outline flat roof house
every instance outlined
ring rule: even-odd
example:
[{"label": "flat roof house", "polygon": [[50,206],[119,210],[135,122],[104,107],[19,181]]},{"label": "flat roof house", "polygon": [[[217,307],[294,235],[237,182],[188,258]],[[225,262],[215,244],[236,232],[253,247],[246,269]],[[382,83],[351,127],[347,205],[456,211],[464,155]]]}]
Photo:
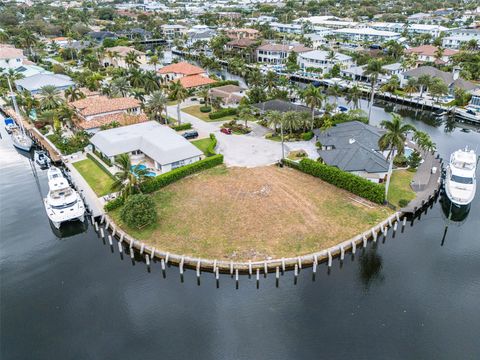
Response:
[{"label": "flat roof house", "polygon": [[339,53],[335,53],[335,57],[331,59],[329,56],[329,52],[320,50],[307,51],[309,52],[300,53],[298,56],[297,62],[301,69],[314,68],[320,68],[324,70],[329,70],[336,64],[340,65],[341,68],[348,68],[353,66],[354,62],[351,56]]},{"label": "flat roof house", "polygon": [[102,126],[115,122],[121,125],[128,125],[147,121],[146,115],[141,112],[141,102],[133,98],[109,98],[106,96],[101,96],[97,95],[88,97],[69,103],[69,106],[73,109],[76,116],[75,125],[81,129],[93,133],[99,131]]},{"label": "flat roof house", "polygon": [[114,161],[115,156],[126,153],[130,154],[132,164],[137,164],[141,163],[159,173],[165,173],[177,168],[193,163],[200,160],[203,154],[200,150],[168,126],[162,125],[154,121],[150,121],[142,123],[101,131],[95,134],[90,141],[97,151],[101,152],[105,156]]},{"label": "flat roof house", "polygon": [[56,74],[38,73],[38,74],[25,78],[20,79],[15,81],[15,85],[20,92],[24,90],[29,92],[33,95],[38,93],[42,87],[49,85],[53,86],[59,90],[63,91],[70,87],[75,86],[75,84],[69,76],[61,74]]},{"label": "flat roof house", "polygon": [[389,164],[384,153],[379,148],[378,141],[384,132],[382,129],[356,121],[338,124],[326,131],[314,130],[316,139],[321,145],[318,154],[326,164],[336,167],[344,171],[358,175],[371,181],[379,183],[383,182],[388,172]]}]

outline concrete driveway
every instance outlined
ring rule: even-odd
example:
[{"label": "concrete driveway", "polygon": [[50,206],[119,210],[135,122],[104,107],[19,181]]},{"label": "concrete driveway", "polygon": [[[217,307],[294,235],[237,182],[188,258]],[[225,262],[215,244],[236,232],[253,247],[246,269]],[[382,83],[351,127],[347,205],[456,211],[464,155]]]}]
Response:
[{"label": "concrete driveway", "polygon": [[[214,133],[218,140],[217,151],[224,155],[224,160],[227,166],[252,167],[256,167],[270,165],[278,162],[281,158],[281,145],[280,143],[264,139],[260,137],[244,135],[227,135],[220,132],[220,126],[222,122],[209,123],[201,120],[196,117],[182,112],[181,117],[182,122],[189,122],[198,132],[200,138],[208,137],[210,133]],[[177,120],[177,110],[176,106],[168,106],[168,115]]]}]

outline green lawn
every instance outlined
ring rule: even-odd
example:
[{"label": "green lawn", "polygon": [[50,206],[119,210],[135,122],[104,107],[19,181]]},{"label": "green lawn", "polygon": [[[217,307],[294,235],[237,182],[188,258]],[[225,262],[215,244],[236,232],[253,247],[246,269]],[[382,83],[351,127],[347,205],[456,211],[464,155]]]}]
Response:
[{"label": "green lawn", "polygon": [[416,196],[415,192],[411,189],[410,184],[413,178],[414,173],[406,170],[395,170],[392,174],[390,185],[388,193],[388,202],[396,206],[399,206],[399,200],[404,199],[410,201],[414,199]]},{"label": "green lawn", "polygon": [[231,115],[216,119],[212,120],[209,117],[209,113],[202,113],[200,110],[201,105],[195,105],[185,108],[183,108],[182,111],[188,114],[196,117],[204,121],[209,122],[230,121],[236,118],[234,115]]},{"label": "green lawn", "polygon": [[201,139],[190,142],[194,145],[203,152],[206,156],[207,154],[206,152],[208,147],[211,142],[211,139],[209,138],[203,138],[205,139]]},{"label": "green lawn", "polygon": [[87,159],[77,162],[73,163],[73,166],[77,169],[97,195],[98,197],[103,196],[108,194],[112,192],[111,187],[113,183],[113,179],[109,175],[93,161],[87,158]]}]

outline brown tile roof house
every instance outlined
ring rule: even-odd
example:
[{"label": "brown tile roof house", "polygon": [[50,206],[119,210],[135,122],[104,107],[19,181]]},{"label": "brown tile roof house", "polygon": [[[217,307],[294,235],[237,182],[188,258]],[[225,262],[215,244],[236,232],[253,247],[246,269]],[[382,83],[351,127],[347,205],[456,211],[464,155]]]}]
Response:
[{"label": "brown tile roof house", "polygon": [[231,49],[235,48],[239,48],[242,49],[247,48],[255,44],[258,41],[246,38],[240,38],[242,39],[238,39],[230,41],[226,43],[226,47]]},{"label": "brown tile roof house", "polygon": [[23,51],[12,46],[7,44],[0,44],[0,59],[8,59],[25,58],[24,54],[23,56]]},{"label": "brown tile roof house", "polygon": [[[421,45],[423,46],[413,47],[406,50],[407,53],[415,53],[419,55],[431,56],[435,56],[435,52],[439,49],[435,46],[431,45]],[[454,55],[458,53],[458,51],[450,49],[444,49],[443,54],[443,56],[450,56]]]},{"label": "brown tile roof house", "polygon": [[192,75],[196,75],[205,73],[205,70],[197,66],[191,64],[187,62],[180,62],[174,64],[168,65],[164,67],[159,70],[158,71],[159,74],[180,74],[185,76]]},{"label": "brown tile roof house", "polygon": [[141,102],[133,98],[109,98],[105,96],[92,96],[80,100],[68,103],[73,109],[78,120],[75,122],[77,126],[85,130],[92,130],[97,129],[101,126],[115,121],[121,124],[128,124],[146,121],[146,117],[141,112],[140,108]]},{"label": "brown tile roof house", "polygon": [[256,39],[260,36],[260,32],[258,30],[249,28],[239,28],[237,29],[231,29],[226,31],[226,34],[229,38],[234,39],[247,38],[252,39]]},{"label": "brown tile roof house", "polygon": [[208,85],[216,82],[215,80],[211,79],[206,75],[205,70],[199,67],[186,62],[179,62],[179,63],[168,65],[160,69],[158,72],[161,75],[168,81],[178,81],[186,88],[193,88]]}]

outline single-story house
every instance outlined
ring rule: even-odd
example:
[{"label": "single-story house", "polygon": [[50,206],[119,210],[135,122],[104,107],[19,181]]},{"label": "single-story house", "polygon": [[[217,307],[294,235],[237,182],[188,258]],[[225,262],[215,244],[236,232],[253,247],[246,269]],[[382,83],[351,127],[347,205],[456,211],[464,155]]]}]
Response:
[{"label": "single-story house", "polygon": [[429,75],[433,78],[438,78],[442,79],[449,88],[450,93],[454,93],[453,92],[455,88],[460,88],[466,91],[470,92],[480,87],[478,84],[465,80],[460,77],[460,69],[454,68],[452,72],[448,72],[442,71],[434,67],[430,66],[422,66],[417,68],[409,70],[405,72],[401,73],[400,80],[403,87],[407,83],[409,78],[414,78],[418,79],[421,75]]},{"label": "single-story house", "polygon": [[98,95],[96,96],[91,96],[69,103],[69,105],[74,111],[76,119],[74,122],[77,127],[92,133],[99,131],[102,126],[110,124],[115,121],[121,125],[129,125],[147,121],[146,115],[141,112],[141,102],[133,98],[110,98],[106,96]]},{"label": "single-story house", "polygon": [[167,81],[179,81],[186,89],[193,88],[207,85],[217,82],[214,80],[209,78],[205,70],[197,66],[185,62],[173,63],[175,64],[168,65],[158,70],[158,74],[162,77]]},{"label": "single-story house", "polygon": [[115,33],[107,31],[93,31],[88,33],[87,32],[86,36],[98,42],[102,42],[107,38],[113,39],[117,39],[117,35]]},{"label": "single-story house", "polygon": [[111,66],[124,68],[128,68],[129,66],[126,61],[126,58],[128,54],[133,52],[137,56],[137,60],[139,64],[147,64],[146,54],[143,52],[137,50],[132,47],[122,46],[114,46],[116,47],[107,48],[105,55],[102,60],[102,65],[106,67],[107,66]]},{"label": "single-story house", "polygon": [[234,104],[238,104],[245,95],[245,89],[239,86],[235,85],[223,85],[225,86],[216,87],[209,89],[209,98],[220,98],[223,104],[227,105]]},{"label": "single-story house", "polygon": [[320,158],[327,164],[348,172],[361,176],[373,182],[382,183],[386,177],[389,167],[389,162],[386,158],[387,152],[382,152],[379,148],[378,141],[385,131],[382,129],[356,121],[339,124],[325,131],[317,129],[314,132],[316,139],[320,144],[318,152]]},{"label": "single-story house", "polygon": [[28,91],[33,95],[39,93],[40,89],[45,86],[49,85],[53,86],[59,90],[63,91],[75,85],[73,81],[69,76],[61,74],[56,74],[38,73],[38,74],[17,80],[15,80],[15,85],[19,91]]},{"label": "single-story house", "polygon": [[115,156],[126,153],[130,154],[132,164],[137,164],[141,163],[159,173],[165,173],[182,166],[190,164],[200,160],[203,154],[200,150],[179,134],[168,126],[162,125],[154,121],[150,121],[142,123],[97,132],[90,140],[94,148],[112,161],[114,161]]},{"label": "single-story house", "polygon": [[[252,106],[258,109],[262,112],[273,111],[278,111],[282,113],[292,111],[303,112],[307,112],[311,113],[311,109],[306,106],[297,104],[287,101],[279,99],[272,99],[274,100],[269,100],[265,102],[254,104]],[[318,116],[323,114],[315,109],[315,115]]]}]

